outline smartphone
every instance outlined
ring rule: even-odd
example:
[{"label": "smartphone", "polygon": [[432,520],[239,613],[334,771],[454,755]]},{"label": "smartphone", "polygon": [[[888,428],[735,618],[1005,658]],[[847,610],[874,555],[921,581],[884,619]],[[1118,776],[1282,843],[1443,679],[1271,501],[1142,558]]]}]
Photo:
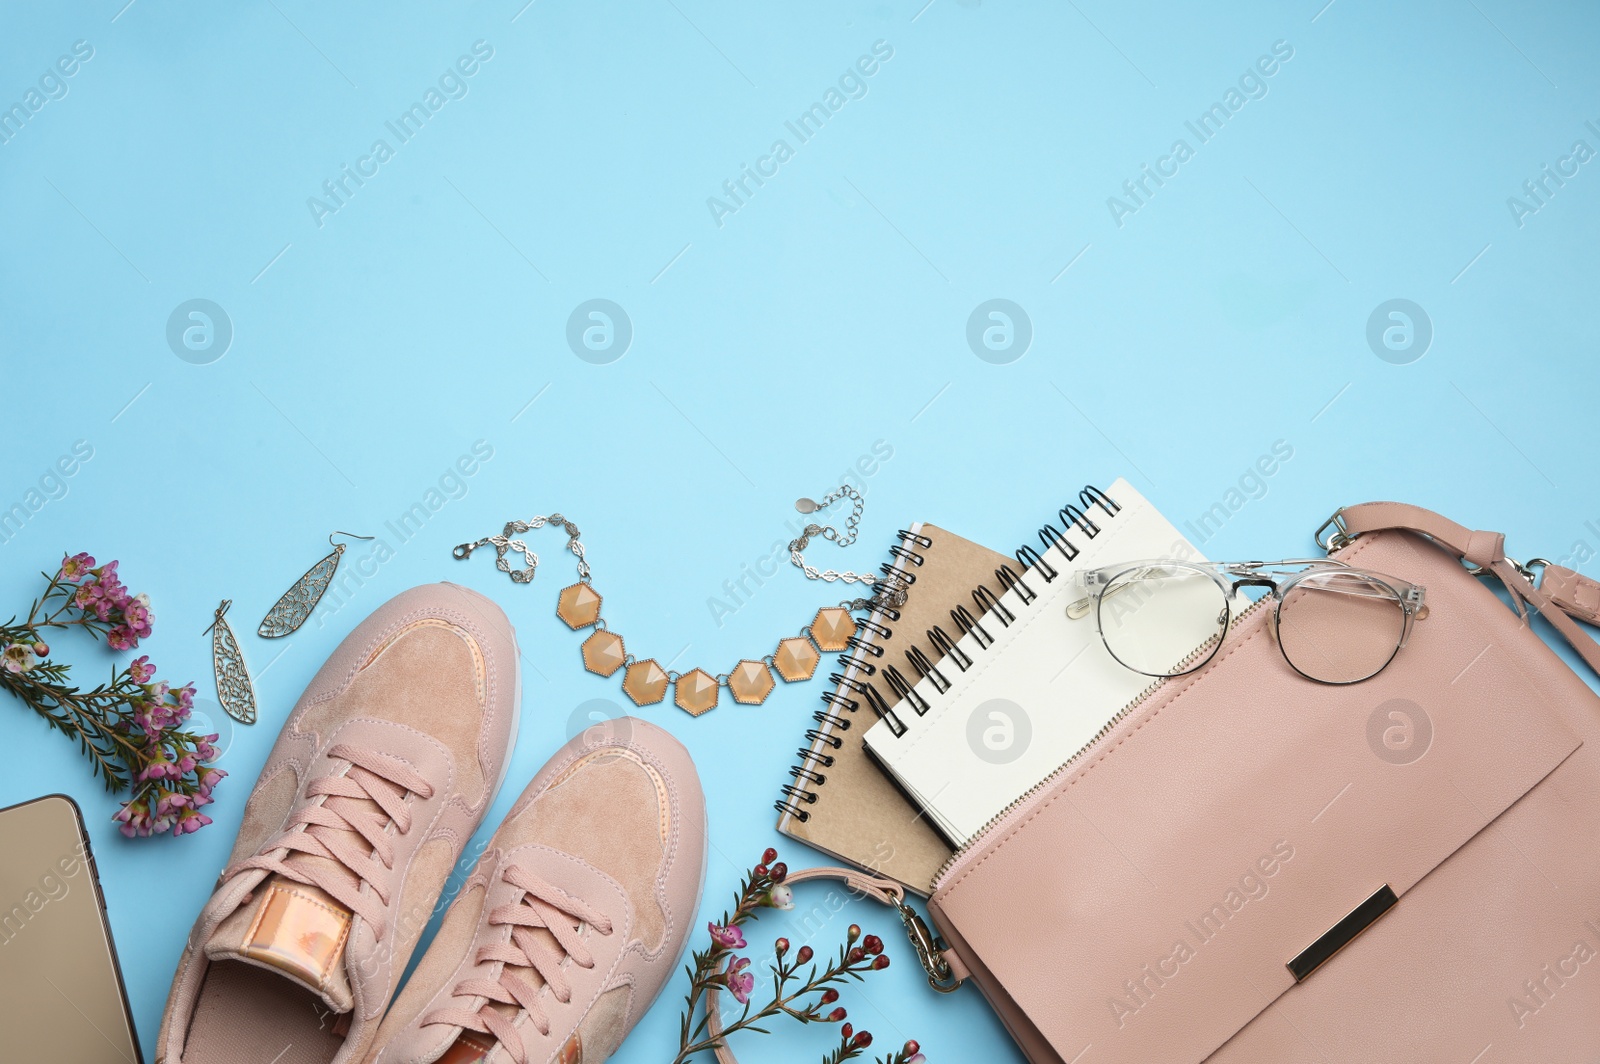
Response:
[{"label": "smartphone", "polygon": [[57,793],[0,810],[0,1033],[0,1056],[7,1060],[68,1061],[80,1064],[143,1064],[90,845],[79,808],[71,798]]}]

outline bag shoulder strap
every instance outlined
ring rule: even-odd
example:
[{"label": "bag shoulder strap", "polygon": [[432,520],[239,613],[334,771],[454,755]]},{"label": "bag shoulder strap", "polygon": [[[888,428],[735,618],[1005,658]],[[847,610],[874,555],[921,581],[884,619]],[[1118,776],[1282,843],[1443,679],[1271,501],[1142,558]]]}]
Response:
[{"label": "bag shoulder strap", "polygon": [[1493,574],[1506,586],[1520,615],[1525,616],[1529,605],[1546,618],[1595,672],[1600,676],[1600,645],[1573,618],[1592,624],[1600,623],[1600,582],[1541,558],[1524,565],[1505,555],[1503,533],[1471,530],[1425,508],[1397,502],[1371,502],[1339,509],[1316,532],[1317,543],[1331,552],[1347,545],[1362,534],[1394,528],[1420,534],[1471,566],[1478,575]]}]

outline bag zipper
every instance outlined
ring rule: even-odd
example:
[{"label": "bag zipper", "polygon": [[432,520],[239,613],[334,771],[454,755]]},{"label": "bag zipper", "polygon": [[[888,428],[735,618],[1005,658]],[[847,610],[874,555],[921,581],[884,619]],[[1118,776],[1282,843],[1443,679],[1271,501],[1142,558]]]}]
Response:
[{"label": "bag zipper", "polygon": [[[936,893],[951,870],[992,831],[1018,809],[1047,789],[1091,751],[1119,724],[1139,708],[1174,676],[1156,679],[1113,715],[1084,746],[1044,778],[1006,806],[956,849],[938,870],[930,889]],[[1231,619],[1226,634],[1231,633],[1272,596],[1266,596],[1254,602]],[[1202,644],[1179,661],[1178,668],[1182,669],[1212,648],[1216,641],[1214,637]]]}]

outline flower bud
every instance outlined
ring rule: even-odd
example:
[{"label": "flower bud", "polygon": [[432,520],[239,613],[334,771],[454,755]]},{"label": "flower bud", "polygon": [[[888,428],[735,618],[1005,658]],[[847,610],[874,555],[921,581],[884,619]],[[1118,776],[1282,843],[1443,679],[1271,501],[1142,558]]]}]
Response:
[{"label": "flower bud", "polygon": [[863,948],[870,954],[875,956],[882,953],[883,949],[883,944],[879,936],[868,934],[863,941]]},{"label": "flower bud", "polygon": [[778,855],[776,849],[769,847],[764,851],[761,863],[765,865],[769,865],[776,860]]},{"label": "flower bud", "polygon": [[769,873],[774,882],[782,883],[785,879],[787,875],[787,868],[786,864],[782,862],[771,865]]},{"label": "flower bud", "polygon": [[838,1007],[831,1011],[827,1017],[827,1021],[836,1023],[844,1020],[847,1014],[843,1007]]},{"label": "flower bud", "polygon": [[869,1031],[862,1030],[856,1034],[852,1041],[852,1045],[856,1048],[865,1048],[870,1046],[872,1042],[872,1037]]},{"label": "flower bud", "polygon": [[812,958],[814,953],[811,947],[807,946],[802,946],[796,956],[797,964],[807,964]]},{"label": "flower bud", "polygon": [[847,962],[853,965],[861,962],[866,956],[865,952],[859,947],[852,947],[847,954]]},{"label": "flower bud", "polygon": [[890,966],[890,958],[886,955],[880,955],[875,957],[871,966],[873,970],[883,970]]},{"label": "flower bud", "polygon": [[828,988],[823,993],[820,1000],[822,1004],[831,1004],[839,999],[839,994],[837,990],[833,988]]},{"label": "flower bud", "polygon": [[42,658],[48,656],[50,649],[47,643],[40,641],[33,644],[33,651],[35,655]]},{"label": "flower bud", "polygon": [[755,866],[752,873],[755,878],[766,878],[769,874],[769,870],[766,864],[762,863]]},{"label": "flower bud", "polygon": [[856,924],[850,924],[847,930],[847,939],[849,943],[855,943],[861,936],[861,928]]},{"label": "flower bud", "polygon": [[852,1037],[853,1029],[853,1024],[845,1023],[841,1029],[841,1038],[847,1040]]},{"label": "flower bud", "polygon": [[916,1040],[912,1039],[907,1041],[903,1048],[903,1054],[908,1056],[916,1054],[920,1051],[920,1045]]},{"label": "flower bud", "polygon": [[781,957],[785,955],[789,949],[790,943],[787,938],[781,937],[775,941],[775,951],[777,956]]}]

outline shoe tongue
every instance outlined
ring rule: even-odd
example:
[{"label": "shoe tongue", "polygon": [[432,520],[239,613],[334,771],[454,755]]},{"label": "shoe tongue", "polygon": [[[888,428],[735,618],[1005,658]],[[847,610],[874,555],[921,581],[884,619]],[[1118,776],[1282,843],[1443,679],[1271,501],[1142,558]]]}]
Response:
[{"label": "shoe tongue", "polygon": [[335,1014],[352,1012],[354,1003],[345,962],[352,917],[350,911],[320,889],[275,875],[264,880],[242,906],[221,922],[204,949],[209,961],[237,960],[270,970],[319,996]]},{"label": "shoe tongue", "polygon": [[[497,1043],[492,1037],[464,1031],[433,1064],[486,1064]],[[583,1064],[583,1044],[580,1032],[575,1030],[553,1060],[551,1064]]]},{"label": "shoe tongue", "polygon": [[465,1031],[434,1064],[483,1064],[496,1045],[496,1041],[490,1037]]}]

